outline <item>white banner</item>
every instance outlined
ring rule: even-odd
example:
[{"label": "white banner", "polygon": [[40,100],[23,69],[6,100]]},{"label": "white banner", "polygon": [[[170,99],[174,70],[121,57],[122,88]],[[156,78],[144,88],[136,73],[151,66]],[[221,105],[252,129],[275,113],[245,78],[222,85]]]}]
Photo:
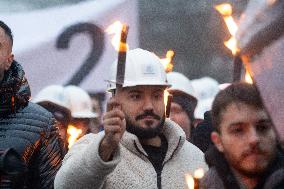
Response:
[{"label": "white banner", "polygon": [[117,57],[117,53],[111,45],[111,36],[105,33],[105,30],[109,25],[118,20],[129,25],[129,33],[127,41],[131,49],[138,47],[138,33],[137,2],[134,0],[93,0],[74,5],[34,11],[4,15],[0,15],[0,19],[7,23],[12,29],[14,36],[14,45],[13,50],[16,60],[24,67],[32,92],[33,97],[44,87],[51,84],[73,84],[78,85],[88,91],[95,92],[101,92],[105,91],[106,87],[105,79],[107,78],[110,65]]}]

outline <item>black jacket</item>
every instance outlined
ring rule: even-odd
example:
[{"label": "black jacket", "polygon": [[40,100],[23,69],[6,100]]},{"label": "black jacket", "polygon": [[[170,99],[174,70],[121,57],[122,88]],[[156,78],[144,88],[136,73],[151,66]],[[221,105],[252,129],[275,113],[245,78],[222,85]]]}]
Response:
[{"label": "black jacket", "polygon": [[[239,183],[232,172],[226,160],[225,159],[223,154],[219,152],[215,146],[211,146],[205,155],[206,162],[207,162],[210,168],[206,174],[201,181],[201,189],[240,189]],[[262,176],[260,181],[254,189],[277,189],[284,188],[284,157],[283,152],[279,150],[275,159],[270,165]]]},{"label": "black jacket", "polygon": [[58,136],[58,132],[55,126],[55,120],[50,113],[38,105],[29,102],[30,95],[30,91],[28,83],[24,76],[24,72],[22,68],[15,60],[8,71],[4,74],[4,78],[0,84],[0,149],[14,148],[19,153],[26,164],[28,169],[26,185],[26,188],[53,188],[53,184],[56,173],[60,167],[63,156],[61,149],[62,142],[60,140]]},{"label": "black jacket", "polygon": [[192,143],[198,147],[201,151],[205,153],[209,148],[209,147],[213,145],[213,143],[211,140],[211,134],[213,131],[214,130],[212,124],[211,117],[211,113],[212,112],[208,111],[204,113],[204,120],[200,123],[192,130],[191,141]]}]

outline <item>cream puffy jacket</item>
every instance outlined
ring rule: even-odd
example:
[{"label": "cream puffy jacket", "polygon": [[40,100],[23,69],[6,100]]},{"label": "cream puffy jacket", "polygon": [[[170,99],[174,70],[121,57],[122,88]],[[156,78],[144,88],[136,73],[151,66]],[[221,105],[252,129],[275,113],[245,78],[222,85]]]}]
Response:
[{"label": "cream puffy jacket", "polygon": [[[98,151],[100,142],[104,135],[104,131],[96,135],[92,134],[86,135],[74,144],[63,160],[63,164],[56,176],[55,185],[56,189],[115,189],[157,189],[157,175],[154,168],[148,158],[137,137],[129,132],[125,132],[119,145],[119,147],[112,161],[104,162],[100,157]],[[168,143],[168,150],[163,163],[163,168],[161,176],[161,183],[162,189],[185,189],[185,181],[184,176],[186,172],[192,174],[196,169],[203,168],[206,172],[208,168],[204,160],[203,153],[195,146],[185,140],[185,135],[181,128],[173,122],[167,119],[164,126],[163,133],[167,139]]]}]

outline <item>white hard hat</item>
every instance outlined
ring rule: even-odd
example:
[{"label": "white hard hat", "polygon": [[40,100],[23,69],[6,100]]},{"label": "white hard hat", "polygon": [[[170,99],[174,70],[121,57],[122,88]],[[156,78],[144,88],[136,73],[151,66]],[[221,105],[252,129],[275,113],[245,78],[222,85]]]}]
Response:
[{"label": "white hard hat", "polygon": [[221,83],[223,84],[219,84],[219,90],[223,90],[230,86],[232,84],[230,83]]},{"label": "white hard hat", "polygon": [[32,99],[32,102],[37,103],[50,102],[56,105],[58,105],[68,109],[67,101],[66,100],[64,96],[64,87],[59,85],[51,85],[44,88],[38,93],[34,99]]},{"label": "white hard hat", "polygon": [[192,85],[196,93],[198,99],[201,100],[209,98],[214,98],[215,96],[219,91],[219,84],[215,79],[208,77],[203,77],[203,78],[192,80]]},{"label": "white hard hat", "polygon": [[171,88],[170,86],[169,91],[179,91],[185,93],[186,95],[190,95],[192,97],[196,98],[196,95],[193,87],[190,81],[187,77],[182,74],[178,72],[171,72],[167,73],[167,79],[169,84],[171,84]]},{"label": "white hard hat", "polygon": [[212,109],[212,105],[214,100],[214,98],[206,98],[208,99],[204,99],[199,101],[198,102],[197,106],[194,112],[195,118],[202,119],[204,119],[204,114],[205,112],[210,110]]},{"label": "white hard hat", "polygon": [[66,99],[68,104],[68,108],[71,110],[71,114],[73,118],[93,118],[97,117],[97,114],[92,111],[92,102],[90,97],[87,92],[82,89],[79,87],[71,85],[67,86],[66,86],[64,90],[65,96]]},{"label": "white hard hat", "polygon": [[[122,87],[130,87],[142,85],[150,85],[171,86],[167,82],[166,77],[166,73],[162,64],[159,58],[153,53],[139,48],[127,51],[125,67],[125,73],[124,82]],[[116,84],[117,84],[116,80],[117,60],[113,63],[109,79],[107,81],[109,82],[108,86],[108,90],[116,89]]]}]

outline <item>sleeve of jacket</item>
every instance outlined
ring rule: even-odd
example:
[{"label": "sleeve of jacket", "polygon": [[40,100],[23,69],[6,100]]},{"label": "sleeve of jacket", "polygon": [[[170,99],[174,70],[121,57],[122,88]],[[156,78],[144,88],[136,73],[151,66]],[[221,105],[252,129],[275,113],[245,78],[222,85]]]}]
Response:
[{"label": "sleeve of jacket", "polygon": [[55,121],[54,119],[50,119],[50,126],[46,132],[43,135],[41,139],[41,146],[39,154],[39,173],[40,185],[41,189],[48,189],[53,188],[55,176],[61,165],[64,154],[63,151],[62,141],[59,136],[58,130],[55,126]]},{"label": "sleeve of jacket", "polygon": [[114,155],[112,161],[106,162],[101,159],[99,155],[99,146],[102,139],[104,135],[104,132],[100,132],[99,134],[90,134],[86,135],[76,142],[72,147],[64,158],[62,166],[58,172],[55,179],[55,189],[73,189],[71,188],[97,189],[102,188],[107,176],[114,170],[116,166],[120,161],[120,146]]}]

